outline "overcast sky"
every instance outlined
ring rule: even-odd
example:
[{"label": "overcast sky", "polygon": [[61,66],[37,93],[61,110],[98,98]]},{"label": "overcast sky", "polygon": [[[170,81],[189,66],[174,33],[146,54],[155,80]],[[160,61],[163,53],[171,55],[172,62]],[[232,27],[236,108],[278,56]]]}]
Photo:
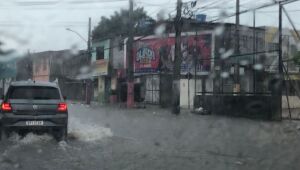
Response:
[{"label": "overcast sky", "polygon": [[[0,39],[5,45],[5,49],[15,49],[21,52],[29,50],[33,52],[52,50],[58,50],[74,48],[85,49],[87,44],[78,36],[72,32],[65,30],[69,28],[76,31],[87,40],[88,22],[88,18],[92,17],[92,27],[95,27],[100,20],[101,16],[111,16],[115,11],[119,11],[121,8],[128,9],[128,0],[8,0],[0,0]],[[234,13],[235,0],[198,0],[196,8],[200,8],[197,12],[207,14],[208,20],[218,18],[222,10],[229,14]],[[167,17],[168,14],[175,15],[176,4],[176,0],[135,0],[135,8],[143,6],[149,15],[156,19],[157,13],[163,11]],[[256,17],[258,26],[278,26],[278,6],[258,10]],[[285,6],[289,12],[296,26],[300,29],[300,22],[298,19],[300,16],[300,2],[295,2]],[[262,4],[271,2],[271,0],[254,0],[245,0],[241,0],[241,10],[251,8]],[[251,12],[241,15],[241,24],[252,25],[253,18]],[[285,16],[283,23],[284,27],[291,27]],[[225,20],[225,22],[234,22],[234,17]]]}]

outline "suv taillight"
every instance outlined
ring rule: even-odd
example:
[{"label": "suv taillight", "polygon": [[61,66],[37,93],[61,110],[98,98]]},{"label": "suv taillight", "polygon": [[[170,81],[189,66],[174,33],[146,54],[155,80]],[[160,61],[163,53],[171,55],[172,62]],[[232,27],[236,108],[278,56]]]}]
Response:
[{"label": "suv taillight", "polygon": [[58,106],[57,110],[60,112],[66,112],[67,110],[67,104],[63,102],[61,103],[59,103]]},{"label": "suv taillight", "polygon": [[7,102],[3,102],[1,105],[1,110],[7,112],[13,111],[12,110],[11,104]]}]

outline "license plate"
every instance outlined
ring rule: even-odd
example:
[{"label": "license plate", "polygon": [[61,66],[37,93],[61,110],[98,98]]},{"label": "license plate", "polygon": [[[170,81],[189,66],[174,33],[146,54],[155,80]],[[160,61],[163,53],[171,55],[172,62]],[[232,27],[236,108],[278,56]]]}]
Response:
[{"label": "license plate", "polygon": [[29,126],[43,126],[44,125],[44,121],[26,121],[26,125]]}]

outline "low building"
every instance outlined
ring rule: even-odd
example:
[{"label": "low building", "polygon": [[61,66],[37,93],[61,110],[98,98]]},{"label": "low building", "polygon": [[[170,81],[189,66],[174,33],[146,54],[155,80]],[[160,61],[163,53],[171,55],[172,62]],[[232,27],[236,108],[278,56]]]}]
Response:
[{"label": "low building", "polygon": [[94,92],[93,94],[94,100],[99,101],[97,102],[103,103],[108,102],[109,98],[110,84],[111,84],[110,75],[111,71],[110,68],[111,64],[110,60],[111,50],[111,42],[110,38],[105,40],[97,41],[93,41],[92,44],[92,56],[91,60],[92,70],[92,77],[94,81]]},{"label": "low building", "polygon": [[35,53],[31,54],[33,74],[32,79],[38,81],[58,81],[59,85],[64,96],[65,96],[69,99],[76,100],[85,100],[87,94],[86,87],[86,83],[84,79],[77,78],[81,76],[82,68],[89,66],[88,54],[84,51],[79,51],[76,55],[69,50],[62,50],[60,51],[48,51]]}]

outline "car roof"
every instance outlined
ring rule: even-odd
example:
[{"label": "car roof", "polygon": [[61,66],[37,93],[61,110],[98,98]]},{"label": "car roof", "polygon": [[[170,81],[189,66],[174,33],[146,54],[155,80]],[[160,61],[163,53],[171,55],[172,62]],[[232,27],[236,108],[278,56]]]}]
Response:
[{"label": "car roof", "polygon": [[58,84],[54,82],[50,82],[38,81],[29,80],[27,81],[16,81],[11,83],[10,85],[13,86],[38,86],[49,87],[53,87],[58,88]]}]

